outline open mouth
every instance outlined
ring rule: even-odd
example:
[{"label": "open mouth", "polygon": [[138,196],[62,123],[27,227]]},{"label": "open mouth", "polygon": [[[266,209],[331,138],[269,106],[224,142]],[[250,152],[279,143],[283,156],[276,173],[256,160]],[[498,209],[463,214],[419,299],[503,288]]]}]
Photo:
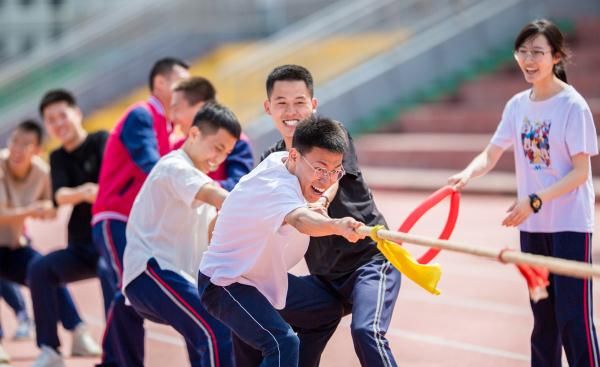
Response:
[{"label": "open mouth", "polygon": [[526,67],[525,70],[526,75],[531,76],[535,75],[539,70],[538,68]]},{"label": "open mouth", "polygon": [[325,192],[325,188],[315,187],[317,186],[311,185],[311,188],[312,190],[315,194],[320,196],[321,195]]},{"label": "open mouth", "polygon": [[283,120],[284,125],[288,127],[296,127],[299,122],[300,121],[296,119],[294,120]]}]

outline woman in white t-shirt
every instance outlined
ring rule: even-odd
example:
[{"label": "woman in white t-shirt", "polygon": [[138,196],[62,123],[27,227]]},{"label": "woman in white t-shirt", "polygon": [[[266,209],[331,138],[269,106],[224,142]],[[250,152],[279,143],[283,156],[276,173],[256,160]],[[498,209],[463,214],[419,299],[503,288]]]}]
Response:
[{"label": "woman in white t-shirt", "polygon": [[[557,26],[547,20],[536,20],[526,25],[517,36],[514,47],[515,58],[527,82],[532,84],[532,88],[514,95],[507,103],[500,123],[489,145],[461,172],[449,178],[449,183],[461,190],[472,178],[482,176],[493,168],[504,151],[512,145],[514,149],[518,196],[501,224],[520,228],[521,251],[591,263],[591,235],[593,231],[595,201],[590,162],[590,157],[598,154],[597,137],[591,112],[585,100],[567,81],[564,65],[567,55],[563,36]],[[531,303],[534,319],[534,326],[531,338],[531,366],[561,366],[561,348],[564,347],[570,366],[598,366],[599,353],[592,308],[592,281],[552,275],[547,299]]]}]

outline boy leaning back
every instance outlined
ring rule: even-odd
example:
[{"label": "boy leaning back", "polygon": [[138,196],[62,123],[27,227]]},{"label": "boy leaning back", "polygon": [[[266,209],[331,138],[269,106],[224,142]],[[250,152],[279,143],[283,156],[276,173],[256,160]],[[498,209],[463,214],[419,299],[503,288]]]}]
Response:
[{"label": "boy leaning back", "polygon": [[286,323],[277,311],[285,307],[288,284],[287,271],[302,259],[307,248],[310,236],[341,235],[353,243],[364,237],[354,230],[363,224],[349,217],[337,219],[329,218],[317,209],[309,209],[307,203],[317,201],[323,192],[343,176],[342,159],[347,143],[344,132],[337,122],[330,119],[313,116],[298,124],[290,151],[273,153],[251,172],[241,179],[225,201],[216,223],[211,244],[202,257],[198,279],[198,286],[202,304],[208,312],[221,321],[246,344],[261,352],[263,359],[260,366],[298,366],[299,340],[290,325]]}]

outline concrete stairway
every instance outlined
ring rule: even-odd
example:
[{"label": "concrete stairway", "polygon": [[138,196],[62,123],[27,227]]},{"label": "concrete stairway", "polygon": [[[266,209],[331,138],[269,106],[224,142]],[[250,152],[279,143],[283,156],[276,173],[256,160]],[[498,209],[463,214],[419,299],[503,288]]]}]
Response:
[{"label": "concrete stairway", "polygon": [[[190,72],[194,75],[200,75],[209,79],[216,86],[218,99],[232,109],[243,124],[254,119],[262,113],[262,103],[265,98],[264,84],[266,76],[275,66],[290,63],[303,65],[313,72],[315,79],[324,82],[330,80],[367,59],[387,50],[406,39],[410,34],[409,30],[399,29],[395,31],[354,33],[350,35],[332,37],[315,40],[308,45],[284,56],[272,55],[272,61],[265,66],[248,71],[243,70],[233,75],[223,75],[220,70],[222,65],[232,60],[251,56],[261,42],[240,42],[221,45],[197,60],[191,65]],[[147,87],[143,86],[127,95],[96,111],[86,118],[85,124],[88,130],[111,129],[128,106],[137,101],[147,97]],[[362,52],[355,52],[358,48]]]},{"label": "concrete stairway", "polygon": [[[486,75],[463,85],[453,94],[445,97],[439,102],[422,105],[398,117],[396,121],[373,134],[365,135],[355,140],[360,163],[364,174],[371,187],[386,189],[421,189],[430,191],[445,185],[448,176],[464,168],[488,143],[499,122],[504,105],[512,95],[529,87],[523,78],[515,62],[490,75]],[[586,98],[592,110],[597,130],[600,131],[600,45],[593,36],[600,33],[600,19],[583,19],[577,22],[574,34],[568,38],[573,55],[573,63],[567,66],[568,81]],[[469,184],[468,189],[477,192],[514,194],[515,189],[513,152],[506,152],[492,173]],[[594,158],[592,162],[593,173],[600,176],[600,159]],[[600,180],[595,189],[600,189]]]}]

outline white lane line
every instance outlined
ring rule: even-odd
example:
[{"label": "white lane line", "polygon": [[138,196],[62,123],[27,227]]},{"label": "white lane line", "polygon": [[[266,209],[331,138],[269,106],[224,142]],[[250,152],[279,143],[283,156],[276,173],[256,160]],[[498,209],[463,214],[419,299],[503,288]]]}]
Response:
[{"label": "white lane line", "polygon": [[513,360],[522,361],[530,361],[530,356],[525,354],[517,353],[494,348],[486,347],[468,343],[450,340],[435,336],[404,331],[396,329],[388,329],[388,335],[391,335],[404,338],[426,343],[441,346],[477,353],[490,356],[501,357]]},{"label": "white lane line", "polygon": [[[464,351],[473,352],[490,356],[501,357],[513,360],[522,361],[530,361],[529,355],[511,352],[499,349],[481,346],[469,343],[454,341],[435,336],[425,334],[406,331],[395,328],[389,328],[387,335],[413,340],[429,344],[462,350]],[[185,347],[185,344],[181,338],[177,336],[169,335],[163,333],[149,330],[145,333],[150,339],[172,345]],[[102,327],[104,326],[104,322],[97,318],[86,315],[84,320],[92,325]],[[350,328],[350,318],[345,318],[340,324],[346,328]]]},{"label": "white lane line", "polygon": [[[450,340],[441,337],[419,333],[406,331],[395,328],[389,328],[387,333],[388,337],[389,335],[412,340],[434,345],[457,349],[470,352],[473,352],[489,356],[500,357],[520,361],[530,361],[530,356],[526,354],[517,353],[494,348],[486,347],[469,343]],[[348,317],[347,319],[342,320],[341,326],[342,325],[348,329],[350,326],[350,321]]]},{"label": "white lane line", "polygon": [[455,297],[442,294],[441,296],[434,297],[429,294],[422,292],[401,291],[398,298],[400,302],[403,300],[422,302],[438,305],[451,306],[474,310],[486,311],[514,316],[529,316],[531,313],[529,305],[520,306],[504,303],[492,301],[487,301],[475,298],[461,297]]}]

